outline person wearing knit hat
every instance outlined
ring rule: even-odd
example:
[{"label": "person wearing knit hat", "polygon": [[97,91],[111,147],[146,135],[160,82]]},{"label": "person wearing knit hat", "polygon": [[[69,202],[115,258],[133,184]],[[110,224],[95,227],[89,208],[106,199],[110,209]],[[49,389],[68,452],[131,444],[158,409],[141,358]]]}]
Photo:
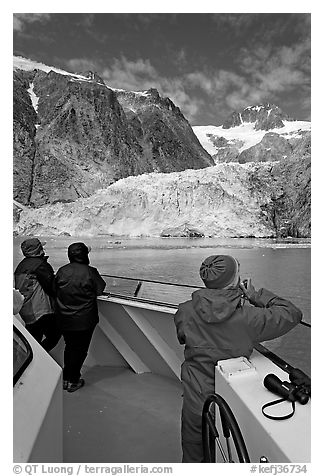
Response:
[{"label": "person wearing knit hat", "polygon": [[60,339],[61,334],[56,325],[54,309],[54,271],[51,265],[47,262],[48,258],[45,254],[44,246],[46,242],[42,242],[37,238],[27,238],[21,244],[21,248],[24,258],[18,265],[14,273],[15,287],[25,297],[19,312],[21,317],[25,323],[26,328],[32,335],[48,352],[54,348]]},{"label": "person wearing knit hat", "polygon": [[212,255],[205,259],[200,268],[200,276],[204,283],[207,288],[218,289],[224,288],[232,283],[236,278],[238,281],[239,275],[239,264],[237,260],[231,256],[225,255]]},{"label": "person wearing knit hat", "polygon": [[202,407],[208,395],[215,393],[214,371],[217,361],[242,356],[249,358],[255,344],[282,336],[296,326],[302,318],[302,312],[291,302],[263,288],[256,291],[250,279],[240,282],[240,265],[237,259],[229,255],[213,255],[206,258],[200,266],[200,276],[206,287],[193,292],[190,300],[180,304],[174,318],[178,340],[184,346],[184,361],[181,368],[181,378],[183,386],[183,402],[181,419],[182,461],[190,463],[204,462],[201,431]]}]

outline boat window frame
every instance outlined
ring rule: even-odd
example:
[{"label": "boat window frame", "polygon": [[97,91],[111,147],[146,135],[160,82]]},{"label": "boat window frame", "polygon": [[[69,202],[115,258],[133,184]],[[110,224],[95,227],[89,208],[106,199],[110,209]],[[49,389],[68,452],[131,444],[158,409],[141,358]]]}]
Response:
[{"label": "boat window frame", "polygon": [[32,361],[33,359],[33,351],[31,346],[27,339],[21,331],[14,325],[13,326],[13,331],[20,339],[26,347],[27,350],[27,354],[25,360],[24,360],[19,368],[13,376],[13,386],[16,386],[15,385],[23,374],[26,369]]}]

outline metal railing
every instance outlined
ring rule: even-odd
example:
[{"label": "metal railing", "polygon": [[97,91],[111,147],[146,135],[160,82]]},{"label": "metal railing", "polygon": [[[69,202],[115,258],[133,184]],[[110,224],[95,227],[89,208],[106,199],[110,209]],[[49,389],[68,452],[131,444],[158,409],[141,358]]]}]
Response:
[{"label": "metal railing", "polygon": [[[162,281],[144,279],[142,278],[135,278],[131,277],[102,274],[102,278],[108,278],[126,280],[136,282],[136,286],[132,295],[116,293],[108,291],[103,293],[103,295],[122,298],[127,299],[134,301],[134,300],[147,303],[161,305],[165,305],[169,306],[173,308],[177,308],[178,304],[152,299],[141,298],[138,296],[141,289],[142,289],[143,283],[171,286],[190,289],[195,290],[201,289],[205,289],[204,286],[175,283]],[[306,327],[311,328],[311,324],[308,323],[302,320],[300,324]]]},{"label": "metal railing", "polygon": [[[146,297],[146,298],[139,296],[140,293],[143,289],[145,283],[150,285],[167,286],[169,290],[166,294],[170,294],[170,288],[177,287],[175,288],[189,289],[194,290],[201,289],[204,287],[184,284],[174,283],[162,281],[144,279],[140,278],[136,278],[121,276],[103,274],[101,275],[106,281],[109,287],[109,285],[114,284],[107,281],[106,277],[112,280],[116,279],[128,281],[134,284],[133,289],[128,289],[124,291],[117,287],[119,292],[113,291],[114,285],[108,291],[104,291],[103,295],[108,296],[126,299],[132,301],[136,301],[155,305],[166,306],[176,309],[178,308],[178,303],[172,302],[166,301],[168,300],[162,301],[154,297]],[[158,289],[155,290],[158,292]]]}]

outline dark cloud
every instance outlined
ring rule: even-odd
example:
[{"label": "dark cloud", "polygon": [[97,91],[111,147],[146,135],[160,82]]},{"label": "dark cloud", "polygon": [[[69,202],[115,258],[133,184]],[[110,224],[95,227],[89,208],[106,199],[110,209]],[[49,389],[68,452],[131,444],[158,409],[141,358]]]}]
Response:
[{"label": "dark cloud", "polygon": [[[285,105],[296,112],[293,116],[303,119],[310,115],[310,14],[196,14],[126,13],[122,14],[40,14],[15,14],[16,48],[25,56],[40,60],[74,72],[89,70],[97,71],[110,87],[131,90],[144,90],[154,86],[163,95],[171,98],[193,124],[220,123],[235,109],[263,102],[273,102],[285,109]],[[41,57],[36,57],[42,48]]]},{"label": "dark cloud", "polygon": [[232,34],[237,36],[242,34],[242,30],[246,30],[250,29],[253,24],[258,21],[261,14],[255,13],[215,13],[210,16],[216,27],[223,30],[230,29]]}]

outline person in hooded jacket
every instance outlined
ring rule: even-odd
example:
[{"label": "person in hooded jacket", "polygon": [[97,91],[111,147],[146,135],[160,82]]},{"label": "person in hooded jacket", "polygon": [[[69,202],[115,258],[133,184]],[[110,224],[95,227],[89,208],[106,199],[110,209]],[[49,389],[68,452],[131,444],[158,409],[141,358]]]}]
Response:
[{"label": "person in hooded jacket", "polygon": [[302,313],[295,305],[263,288],[256,291],[249,278],[246,287],[240,280],[238,260],[229,255],[214,255],[205,259],[200,268],[200,275],[206,287],[192,293],[192,299],[180,305],[174,317],[179,343],[185,345],[184,354],[185,359],[181,369],[181,378],[183,385],[183,403],[181,420],[182,462],[195,463],[203,462],[203,451],[201,429],[202,409],[207,396],[215,392],[214,376],[215,366],[219,360],[244,356],[249,358],[256,343],[276,338],[288,332],[302,320]]},{"label": "person in hooded jacket", "polygon": [[56,310],[59,328],[61,329],[65,343],[63,377],[63,388],[69,392],[74,392],[83,386],[85,382],[81,377],[81,369],[84,361],[87,355],[93,332],[99,320],[97,302],[97,296],[101,295],[104,289],[106,284],[96,268],[90,266],[88,256],[90,249],[82,242],[72,243],[68,248],[68,256],[70,263],[62,267],[57,271],[55,279],[56,299]]},{"label": "person in hooded jacket", "polygon": [[44,248],[45,242],[41,242],[38,238],[28,238],[21,243],[21,248],[24,258],[18,265],[14,273],[15,288],[23,295],[24,299],[20,311],[20,315],[24,322],[26,328],[30,333],[42,346],[48,352],[56,346],[62,335],[57,327],[54,314],[54,271],[51,265],[47,262],[48,258],[45,254]]}]

